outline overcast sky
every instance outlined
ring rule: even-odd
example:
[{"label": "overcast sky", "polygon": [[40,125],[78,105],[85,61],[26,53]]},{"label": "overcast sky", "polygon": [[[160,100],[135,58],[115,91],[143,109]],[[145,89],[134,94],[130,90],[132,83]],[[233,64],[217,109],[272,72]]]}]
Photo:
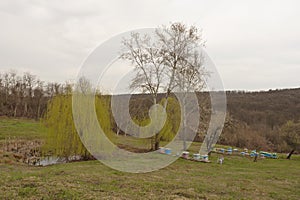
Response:
[{"label": "overcast sky", "polygon": [[279,1],[271,0],[251,0],[247,1],[235,0],[218,1],[212,0],[131,0],[107,1],[95,0],[68,1],[60,0],[0,0],[0,71],[6,71],[12,69],[22,72],[29,71],[39,76],[42,80],[63,82],[75,78],[82,63],[93,50],[102,42],[119,33],[139,28],[156,27],[160,25],[178,21],[197,26],[202,29],[204,37],[207,42],[206,50],[216,65],[223,80],[225,89],[258,90],[281,88],[300,87],[299,75],[300,71],[300,1],[284,0]]}]

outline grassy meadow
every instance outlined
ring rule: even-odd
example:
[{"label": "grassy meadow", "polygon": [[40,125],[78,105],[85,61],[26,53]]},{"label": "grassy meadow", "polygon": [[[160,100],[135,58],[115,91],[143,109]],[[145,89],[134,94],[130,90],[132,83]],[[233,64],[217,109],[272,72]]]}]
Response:
[{"label": "grassy meadow", "polygon": [[[210,159],[213,163],[201,163],[179,159],[171,165],[163,169],[154,172],[141,174],[133,174],[116,171],[104,165],[98,161],[88,161],[54,165],[45,167],[36,167],[16,162],[10,163],[0,163],[0,199],[294,199],[296,200],[300,198],[300,156],[293,155],[291,160],[284,159],[284,155],[280,155],[280,159],[260,159],[256,162],[249,158],[238,156],[225,156],[225,160],[223,165],[217,164],[217,159],[219,155],[213,153]],[[29,120],[22,120],[2,118],[0,121],[0,141],[2,142],[9,137],[22,140],[43,139],[45,136],[45,129],[37,122]],[[200,149],[200,143],[194,143],[189,150],[193,153]],[[5,152],[0,152],[0,160],[5,157]],[[131,141],[132,144],[138,145],[135,141]]]},{"label": "grassy meadow", "polygon": [[2,141],[6,139],[24,139],[28,140],[37,139],[43,139],[45,136],[45,129],[41,124],[34,120],[24,119],[14,119],[3,117],[1,118],[0,119],[0,141]]}]

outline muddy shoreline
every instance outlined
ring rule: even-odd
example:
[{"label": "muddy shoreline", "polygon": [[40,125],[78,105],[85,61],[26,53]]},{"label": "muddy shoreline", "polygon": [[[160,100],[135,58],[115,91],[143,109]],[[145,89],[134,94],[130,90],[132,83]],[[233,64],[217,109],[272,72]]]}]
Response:
[{"label": "muddy shoreline", "polygon": [[24,163],[30,165],[34,165],[38,162],[42,155],[41,152],[41,148],[44,143],[42,140],[31,140],[11,139],[7,139],[0,142],[0,163],[16,163],[14,162]]},{"label": "muddy shoreline", "polygon": [[[0,163],[11,164],[15,164],[17,163],[22,164],[26,164],[32,166],[45,166],[73,162],[85,161],[88,160],[80,156],[71,156],[67,158],[63,158],[51,155],[52,154],[44,155],[43,156],[42,147],[44,144],[44,140],[32,140],[12,139],[7,140],[0,141]],[[87,159],[90,160],[95,160],[93,159]]]}]

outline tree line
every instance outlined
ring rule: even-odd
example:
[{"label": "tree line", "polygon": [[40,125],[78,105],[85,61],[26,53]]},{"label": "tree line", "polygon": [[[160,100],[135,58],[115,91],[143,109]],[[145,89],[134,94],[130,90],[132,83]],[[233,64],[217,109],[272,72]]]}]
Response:
[{"label": "tree line", "polygon": [[0,73],[0,116],[17,117],[23,117],[27,118],[38,119],[42,117],[46,110],[48,101],[53,97],[60,94],[69,93],[71,85],[67,83],[63,84],[57,83],[47,83],[41,80],[35,75],[28,72],[19,75],[16,71],[12,70],[7,72]]},{"label": "tree line", "polygon": [[[300,102],[300,88],[298,89],[288,89],[264,91],[260,92],[230,91],[227,92],[227,113],[223,131],[218,141],[218,144],[229,145],[236,147],[270,151],[285,152],[289,152],[294,149],[296,152],[300,152]],[[200,103],[200,123],[197,136],[194,141],[202,142],[208,128],[211,112],[209,93],[205,92],[198,92],[197,96]],[[146,95],[135,95],[132,97],[131,110],[133,115],[138,112],[140,116],[146,116],[151,103],[147,103],[152,99]],[[159,98],[163,98],[163,94],[158,94]]]},{"label": "tree line", "polygon": [[[252,148],[283,152],[288,152],[292,149],[299,150],[300,143],[299,139],[300,135],[299,129],[300,121],[300,89],[285,89],[283,90],[277,90],[258,92],[250,92],[228,91],[227,96],[228,109],[225,126],[218,143],[232,146]],[[72,91],[72,84],[46,83],[40,80],[36,76],[29,73],[18,74],[14,71],[6,72],[0,74],[0,116],[15,117],[23,117],[33,119],[42,119],[51,108],[55,102],[63,101],[67,101],[71,104],[70,96]],[[142,125],[147,124],[148,118],[148,111],[152,104],[151,96],[144,94],[133,95],[130,101],[130,114],[138,124]],[[202,92],[197,94],[199,101],[205,105],[201,107],[201,121],[198,134],[196,138],[197,141],[203,141],[210,117],[210,109],[208,93]],[[111,131],[117,134],[127,134],[118,128],[111,115],[111,111],[109,113]],[[164,131],[172,129],[176,132],[176,120],[174,119],[169,122],[175,125],[168,124],[164,129]],[[173,137],[174,134],[161,134],[157,136],[161,140],[167,140]],[[164,97],[164,94],[158,94],[158,101],[161,102]],[[57,114],[66,112],[60,110]],[[72,110],[68,110],[69,116]],[[110,110],[109,102],[107,109]],[[177,113],[176,108],[173,112]],[[106,100],[109,101],[109,95]],[[58,120],[59,123],[64,120]]]},{"label": "tree line", "polygon": [[225,127],[224,132],[220,139],[220,143],[243,147],[261,149],[282,152],[289,152],[293,149],[300,151],[300,143],[299,139],[300,135],[299,129],[300,119],[300,88],[296,89],[291,89],[273,90],[257,92],[241,92],[235,91],[227,92],[228,108],[227,127]]}]

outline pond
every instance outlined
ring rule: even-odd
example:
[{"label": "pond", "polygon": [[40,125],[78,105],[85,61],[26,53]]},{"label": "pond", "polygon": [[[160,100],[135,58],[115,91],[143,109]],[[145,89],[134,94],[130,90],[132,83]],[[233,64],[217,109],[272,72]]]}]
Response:
[{"label": "pond", "polygon": [[69,162],[79,161],[83,159],[82,158],[81,156],[71,156],[67,159],[63,157],[49,156],[47,157],[39,158],[36,162],[31,165],[38,166],[45,166],[57,164],[61,164]]}]

